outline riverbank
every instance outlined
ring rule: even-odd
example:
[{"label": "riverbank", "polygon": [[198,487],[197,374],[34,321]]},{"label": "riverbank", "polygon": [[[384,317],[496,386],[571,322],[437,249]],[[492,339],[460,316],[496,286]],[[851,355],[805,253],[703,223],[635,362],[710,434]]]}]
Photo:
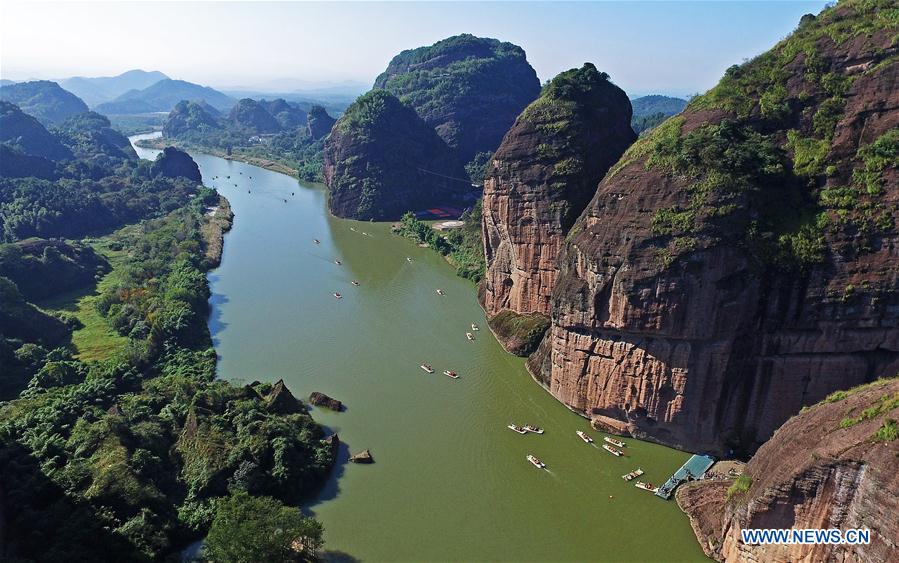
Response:
[{"label": "riverbank", "polygon": [[143,139],[133,142],[136,146],[147,149],[161,150],[168,146],[175,146],[183,150],[207,154],[228,160],[241,162],[290,176],[296,178],[298,173],[297,168],[287,160],[269,159],[243,153],[239,149],[233,150],[230,155],[224,150],[214,147],[197,145],[163,137],[154,137],[156,138]]},{"label": "riverbank", "polygon": [[234,216],[228,199],[220,195],[217,206],[206,210],[205,216],[206,220],[201,228],[201,235],[204,239],[206,248],[205,257],[210,267],[214,268],[220,265],[223,251],[225,234],[231,230]]}]

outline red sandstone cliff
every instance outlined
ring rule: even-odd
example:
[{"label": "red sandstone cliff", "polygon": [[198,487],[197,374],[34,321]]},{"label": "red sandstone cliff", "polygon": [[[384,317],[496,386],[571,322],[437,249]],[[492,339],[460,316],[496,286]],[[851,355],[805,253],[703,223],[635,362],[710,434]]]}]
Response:
[{"label": "red sandstone cliff", "polygon": [[484,190],[483,223],[487,268],[483,304],[490,317],[507,310],[520,314],[537,313],[549,316],[551,292],[558,273],[555,261],[566,234],[595,192],[596,184],[636,137],[630,126],[631,108],[627,95],[589,62],[581,68],[563,72],[545,87],[540,97],[527,107],[504,138],[488,169]]},{"label": "red sandstone cliff", "polygon": [[[734,487],[727,499],[728,482],[700,482],[678,490],[677,501],[689,516],[699,540],[707,554],[717,560],[729,562],[760,561],[775,563],[808,562],[893,562],[899,559],[899,439],[895,439],[897,410],[899,406],[899,381],[895,379],[845,393],[839,393],[790,420],[752,457],[744,472],[752,484],[745,490]],[[870,529],[870,545],[849,546],[807,545],[754,546],[742,544],[740,530],[748,528],[777,528]]]},{"label": "red sandstone cliff", "polygon": [[806,16],[795,34],[752,62],[730,69],[719,85],[631,148],[604,178],[584,213],[573,227],[558,262],[560,274],[552,299],[552,326],[529,363],[530,371],[562,402],[601,424],[681,447],[721,451],[734,447],[753,450],[790,416],[834,390],[899,372],[899,237],[895,228],[899,195],[899,68],[894,3],[848,0],[814,18]]}]

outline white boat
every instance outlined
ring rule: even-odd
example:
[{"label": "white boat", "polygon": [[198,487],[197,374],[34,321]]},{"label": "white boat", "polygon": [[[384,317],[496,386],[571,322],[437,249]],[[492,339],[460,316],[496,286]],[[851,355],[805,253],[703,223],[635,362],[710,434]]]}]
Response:
[{"label": "white boat", "polygon": [[335,264],[339,266],[343,264],[342,263],[340,260],[335,259],[334,262]]},{"label": "white boat", "polygon": [[637,477],[638,477],[644,474],[644,471],[639,468],[633,471],[632,471],[627,474],[622,476],[622,478],[626,481],[630,481]]},{"label": "white boat", "polygon": [[449,370],[445,370],[444,369],[443,374],[454,379],[458,379],[459,375],[454,371]]},{"label": "white boat", "polygon": [[471,341],[475,339],[474,335],[470,332],[467,332],[466,334],[466,338]]},{"label": "white boat", "polygon": [[622,456],[623,452],[607,444],[603,444],[602,447],[607,451],[613,455],[618,456]]},{"label": "white boat", "polygon": [[406,260],[411,263],[412,261],[413,263],[413,259],[411,257],[407,257]]},{"label": "white boat", "polygon": [[477,331],[479,330],[479,326],[475,323],[472,323],[471,326],[471,330],[473,331]]},{"label": "white boat", "polygon": [[439,289],[436,289],[436,293],[439,295],[445,295],[445,292],[441,289],[437,288]]},{"label": "white boat", "polygon": [[655,493],[659,491],[659,487],[655,487],[650,483],[638,482],[635,485],[635,487],[648,491]]},{"label": "white boat", "polygon": [[510,423],[512,424],[507,425],[507,427],[517,433],[522,434],[527,434],[527,429],[526,431],[523,427],[513,424],[515,423]]},{"label": "white boat", "polygon": [[544,463],[536,457],[530,454],[527,455],[527,460],[533,465],[539,469],[543,469],[546,467]]},{"label": "white boat", "polygon": [[313,239],[314,244],[320,244],[320,240],[318,239]]},{"label": "white boat", "polygon": [[622,441],[612,438],[608,436],[604,436],[604,441],[617,447],[622,448],[626,447],[626,443]]},{"label": "white boat", "polygon": [[542,434],[544,433],[544,429],[535,426],[529,425],[524,425],[523,427],[526,431],[537,434]]},{"label": "white boat", "polygon": [[342,297],[342,295],[340,293],[336,292],[334,292],[333,295],[336,299],[341,299]]},{"label": "white boat", "polygon": [[356,229],[354,227],[350,227],[350,230],[354,232],[356,232]]},{"label": "white boat", "polygon": [[360,284],[361,283],[355,280],[354,280],[350,283],[354,286],[359,286]]},{"label": "white boat", "polygon": [[594,440],[588,435],[584,432],[579,430],[575,432],[584,442],[588,443],[588,444],[593,442]]},{"label": "white boat", "polygon": [[420,368],[428,373],[434,373],[434,370],[430,364],[423,364],[419,366],[421,367]]}]

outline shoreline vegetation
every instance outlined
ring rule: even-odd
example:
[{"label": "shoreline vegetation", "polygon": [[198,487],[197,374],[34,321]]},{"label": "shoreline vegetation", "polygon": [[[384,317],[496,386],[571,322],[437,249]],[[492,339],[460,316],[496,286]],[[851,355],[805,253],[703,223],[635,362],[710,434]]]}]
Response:
[{"label": "shoreline vegetation", "polygon": [[433,228],[430,223],[417,219],[412,212],[405,213],[399,222],[393,224],[392,229],[394,233],[426,246],[437,252],[456,270],[456,274],[477,284],[484,278],[486,268],[481,234],[481,199],[459,217],[464,223],[462,228],[439,232]]},{"label": "shoreline vegetation", "polygon": [[274,158],[270,159],[244,153],[241,148],[235,147],[229,156],[226,150],[165,137],[160,137],[152,139],[142,139],[135,142],[136,147],[161,150],[169,146],[174,146],[186,151],[194,151],[222,158],[241,162],[290,176],[298,179],[299,171],[295,164],[288,160]]}]

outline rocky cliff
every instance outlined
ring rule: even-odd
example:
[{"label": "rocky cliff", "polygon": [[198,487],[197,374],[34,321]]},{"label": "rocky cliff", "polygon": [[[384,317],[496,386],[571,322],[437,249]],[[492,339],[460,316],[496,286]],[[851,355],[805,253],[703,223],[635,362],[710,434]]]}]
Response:
[{"label": "rocky cliff", "polygon": [[324,160],[324,177],[329,190],[329,211],[339,217],[382,220],[399,218],[406,211],[416,211],[432,205],[457,203],[471,192],[464,170],[449,147],[438,137],[434,130],[417,115],[415,111],[384,90],[374,90],[358,98],[337,122],[325,143]]},{"label": "rocky cliff", "polygon": [[198,183],[202,182],[201,174],[198,166],[188,153],[173,147],[166,147],[161,154],[158,155],[151,168],[151,173],[154,177],[158,176],[170,178],[184,178]]},{"label": "rocky cliff", "polygon": [[899,67],[895,3],[887,0],[861,1],[847,0],[815,17],[805,16],[796,31],[772,50],[743,65],[731,67],[718,85],[630,148],[604,178],[590,204],[571,231],[559,260],[560,274],[552,299],[552,325],[529,365],[533,374],[562,402],[600,425],[690,449],[752,451],[803,405],[814,403],[834,390],[899,372],[899,237],[895,226],[899,193]]},{"label": "rocky cliff", "polygon": [[307,134],[314,140],[321,139],[329,134],[336,120],[328,114],[325,108],[319,105],[313,105],[310,109],[307,115]]},{"label": "rocky cliff", "polygon": [[[678,492],[678,502],[689,515],[698,539],[709,556],[725,562],[762,561],[776,563],[799,561],[846,562],[853,561],[882,562],[895,561],[899,550],[899,448],[897,421],[899,404],[899,380],[891,379],[832,394],[823,402],[792,418],[752,457],[741,478],[733,482],[700,482]],[[748,528],[811,528],[836,529],[865,528],[870,530],[871,544],[857,546],[803,545],[746,545],[741,541],[740,530]]]},{"label": "rocky cliff", "polygon": [[488,167],[484,190],[483,213],[484,239],[487,267],[483,305],[489,317],[506,310],[519,314],[538,313],[549,316],[552,291],[558,272],[554,263],[567,233],[594,194],[598,183],[609,168],[637,137],[630,127],[631,107],[626,94],[589,62],[581,68],[563,72],[544,88],[539,98],[527,107],[504,138]]},{"label": "rocky cliff", "polygon": [[375,88],[387,90],[415,109],[428,124],[435,128],[442,139],[457,152],[463,162],[469,162],[477,153],[494,151],[521,111],[539,95],[540,85],[535,72],[526,59],[524,50],[510,43],[465,34],[445,39],[429,46],[404,51],[392,59],[387,68],[375,81]]}]

